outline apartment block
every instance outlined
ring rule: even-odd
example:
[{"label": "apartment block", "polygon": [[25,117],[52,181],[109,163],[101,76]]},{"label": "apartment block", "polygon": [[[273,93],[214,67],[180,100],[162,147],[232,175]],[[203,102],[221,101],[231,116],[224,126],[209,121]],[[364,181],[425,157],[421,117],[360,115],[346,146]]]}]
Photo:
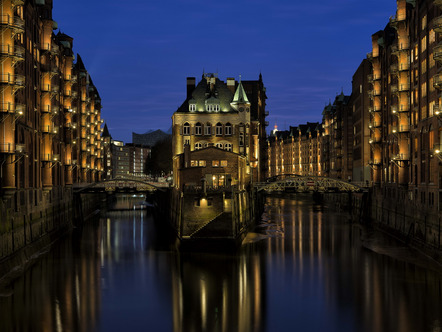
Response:
[{"label": "apartment block", "polygon": [[73,50],[73,39],[67,35],[53,32],[58,26],[52,17],[52,0],[25,1],[21,0],[2,0],[0,4],[1,8],[1,41],[0,54],[2,63],[0,77],[0,158],[2,194],[13,194],[16,190],[37,189],[51,189],[57,187],[62,187],[76,183],[98,181],[103,174],[101,135],[101,99],[80,57],[75,61]]},{"label": "apartment block", "polygon": [[442,35],[442,3],[436,0],[417,1],[397,0],[397,14],[391,18],[385,29],[372,35],[373,50],[368,56],[373,65],[372,88],[369,94],[371,101],[371,120],[370,120],[372,155],[370,163],[373,168],[373,182],[382,188],[385,196],[392,198],[407,198],[409,203],[428,213],[436,213],[442,204],[441,185],[441,170],[440,143],[442,139],[440,121],[440,92],[442,88],[440,72],[442,65],[442,58],[440,54]]}]

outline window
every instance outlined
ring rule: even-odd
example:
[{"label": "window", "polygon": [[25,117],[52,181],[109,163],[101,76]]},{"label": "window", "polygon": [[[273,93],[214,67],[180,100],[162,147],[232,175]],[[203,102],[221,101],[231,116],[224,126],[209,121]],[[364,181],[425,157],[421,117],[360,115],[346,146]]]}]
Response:
[{"label": "window", "polygon": [[183,135],[190,135],[190,127],[189,123],[186,122],[183,126]]},{"label": "window", "polygon": [[206,165],[206,161],[204,160],[199,160],[199,166],[201,167],[205,167]]},{"label": "window", "polygon": [[230,143],[226,143],[224,147],[226,149],[224,150],[231,151],[232,151],[232,144]]},{"label": "window", "polygon": [[219,112],[220,108],[221,107],[217,104],[207,104],[206,106],[206,110],[209,112]]},{"label": "window", "polygon": [[227,167],[227,160],[221,160],[220,163],[221,167]]},{"label": "window", "polygon": [[198,165],[198,161],[196,160],[191,160],[191,165],[190,163],[191,167],[197,167]]},{"label": "window", "polygon": [[229,135],[228,136],[232,135],[232,125],[229,123],[227,123],[225,127],[225,135]]},{"label": "window", "polygon": [[216,143],[215,147],[216,146],[218,148],[223,149],[223,144],[221,143]]},{"label": "window", "polygon": [[196,143],[195,146],[195,150],[198,150],[202,148],[202,144],[200,143]]},{"label": "window", "polygon": [[207,123],[205,126],[205,135],[206,135],[210,136],[212,133],[211,129],[212,127],[210,123]]},{"label": "window", "polygon": [[221,123],[217,123],[216,128],[216,135],[218,136],[222,136],[223,134],[223,127]]},{"label": "window", "polygon": [[189,145],[190,145],[190,140],[189,139],[185,139],[184,142],[184,146]]},{"label": "window", "polygon": [[201,123],[198,122],[195,126],[195,135],[202,135],[202,127]]},{"label": "window", "polygon": [[217,160],[212,160],[212,167],[219,167],[219,161]]},{"label": "window", "polygon": [[189,111],[196,111],[196,104],[190,104],[189,107]]}]

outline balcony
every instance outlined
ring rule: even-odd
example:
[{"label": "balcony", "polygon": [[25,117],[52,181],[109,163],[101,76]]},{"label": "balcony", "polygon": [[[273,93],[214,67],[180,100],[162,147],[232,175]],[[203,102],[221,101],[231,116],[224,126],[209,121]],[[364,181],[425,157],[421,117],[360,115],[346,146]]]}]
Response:
[{"label": "balcony", "polygon": [[442,31],[442,16],[441,16],[434,18],[431,24],[431,26],[434,30],[436,32],[441,33]]},{"label": "balcony", "polygon": [[403,84],[399,84],[399,92],[405,92],[410,90],[410,84],[408,83],[401,83]]},{"label": "balcony", "polygon": [[382,138],[379,136],[374,136],[376,137],[371,137],[369,140],[369,144],[377,144],[382,142]]},{"label": "balcony", "polygon": [[52,161],[52,154],[50,153],[42,153],[41,156],[41,161],[48,162]]},{"label": "balcony", "polygon": [[391,131],[393,134],[400,133],[406,133],[410,132],[410,125],[408,124],[404,124],[406,125],[393,126],[391,127]]},{"label": "balcony", "polygon": [[5,113],[23,113],[25,110],[26,106],[24,104],[20,104],[14,103],[16,104],[10,103],[1,103],[0,106],[0,112]]},{"label": "balcony", "polygon": [[369,90],[368,93],[369,97],[372,98],[376,96],[380,96],[381,92],[380,90],[376,90],[372,89],[374,90]]},{"label": "balcony", "polygon": [[16,45],[0,45],[0,53],[2,57],[9,57],[13,59],[14,64],[18,62],[19,61],[24,61],[25,59],[25,50],[23,47]]},{"label": "balcony", "polygon": [[380,159],[373,159],[368,163],[371,165],[381,165],[382,163]]},{"label": "balcony", "polygon": [[439,89],[439,90],[442,89],[442,75],[440,74],[436,74],[433,78],[433,84],[434,88]]},{"label": "balcony", "polygon": [[439,43],[438,45],[433,48],[433,60],[441,62],[442,60],[442,43]]},{"label": "balcony", "polygon": [[391,51],[393,54],[397,54],[401,52],[405,52],[409,50],[409,43],[396,43],[391,46]]},{"label": "balcony", "polygon": [[15,144],[13,143],[0,143],[0,153],[5,154],[14,154],[15,152]]},{"label": "balcony", "polygon": [[409,153],[400,153],[398,154],[394,156],[393,156],[392,160],[393,162],[396,161],[408,161],[410,160],[410,156]]},{"label": "balcony", "polygon": [[381,107],[379,106],[370,106],[369,108],[369,112],[372,113],[379,112],[381,111]]},{"label": "balcony", "polygon": [[401,22],[405,21],[406,17],[406,15],[404,14],[400,15],[391,16],[389,22],[390,20],[390,24],[394,27],[398,25]]},{"label": "balcony", "polygon": [[371,121],[373,122],[369,122],[369,128],[372,129],[381,127],[381,122]]},{"label": "balcony", "polygon": [[10,85],[16,87],[24,87],[25,85],[25,76],[21,75],[5,74],[1,74],[0,77],[0,83],[3,84]]},{"label": "balcony", "polygon": [[2,27],[6,27],[12,29],[15,33],[19,33],[24,32],[25,23],[24,20],[17,16],[11,16],[8,14],[6,15],[0,15],[0,24]]},{"label": "balcony", "polygon": [[57,134],[58,132],[58,128],[56,126],[52,125],[42,125],[41,127],[41,131],[42,133],[51,134]]}]

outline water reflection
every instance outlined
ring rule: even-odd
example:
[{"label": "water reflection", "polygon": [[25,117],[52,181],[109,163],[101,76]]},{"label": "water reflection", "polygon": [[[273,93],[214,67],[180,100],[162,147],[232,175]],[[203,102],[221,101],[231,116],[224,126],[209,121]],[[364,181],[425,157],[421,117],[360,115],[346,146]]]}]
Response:
[{"label": "water reflection", "polygon": [[234,255],[185,253],[178,253],[168,248],[158,236],[153,220],[147,211],[113,211],[86,225],[59,243],[21,277],[0,292],[0,331],[7,331],[186,331],[257,331],[261,332],[284,331],[440,331],[442,312],[442,276],[438,267],[415,252],[379,234],[350,223],[347,214],[331,212],[324,207],[314,204],[308,195],[283,198],[268,198],[266,212],[262,220],[246,240],[240,252]]}]

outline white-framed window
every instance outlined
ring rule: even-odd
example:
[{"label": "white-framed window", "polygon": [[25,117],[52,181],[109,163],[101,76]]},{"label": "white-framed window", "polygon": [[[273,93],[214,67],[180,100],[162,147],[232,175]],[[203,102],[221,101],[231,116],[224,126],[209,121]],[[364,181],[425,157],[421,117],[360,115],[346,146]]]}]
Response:
[{"label": "white-framed window", "polygon": [[224,149],[231,152],[232,150],[232,144],[231,143],[227,143],[224,145]]},{"label": "white-framed window", "polygon": [[195,146],[195,150],[203,149],[202,148],[202,144],[200,143],[196,143]]},{"label": "white-framed window", "polygon": [[184,142],[184,148],[186,145],[190,145],[190,140],[189,139],[185,139]]},{"label": "white-framed window", "polygon": [[223,143],[216,143],[215,147],[216,146],[218,148],[223,149]]},{"label": "white-framed window", "polygon": [[220,108],[221,107],[217,104],[207,104],[206,106],[206,110],[209,112],[219,112]]},{"label": "white-framed window", "polygon": [[223,134],[223,127],[221,123],[217,123],[216,126],[216,135],[218,136],[222,136]]},{"label": "white-framed window", "polygon": [[229,123],[228,122],[225,126],[225,135],[229,136],[232,135],[232,125]]},{"label": "white-framed window", "polygon": [[189,111],[193,112],[196,111],[196,104],[189,104]]},{"label": "white-framed window", "polygon": [[212,127],[210,123],[208,123],[205,125],[204,132],[205,130],[205,135],[209,136],[212,135]]},{"label": "white-framed window", "polygon": [[202,127],[201,123],[198,122],[195,126],[195,135],[202,135]]},{"label": "white-framed window", "polygon": [[183,126],[183,135],[190,135],[190,124],[186,122]]}]

